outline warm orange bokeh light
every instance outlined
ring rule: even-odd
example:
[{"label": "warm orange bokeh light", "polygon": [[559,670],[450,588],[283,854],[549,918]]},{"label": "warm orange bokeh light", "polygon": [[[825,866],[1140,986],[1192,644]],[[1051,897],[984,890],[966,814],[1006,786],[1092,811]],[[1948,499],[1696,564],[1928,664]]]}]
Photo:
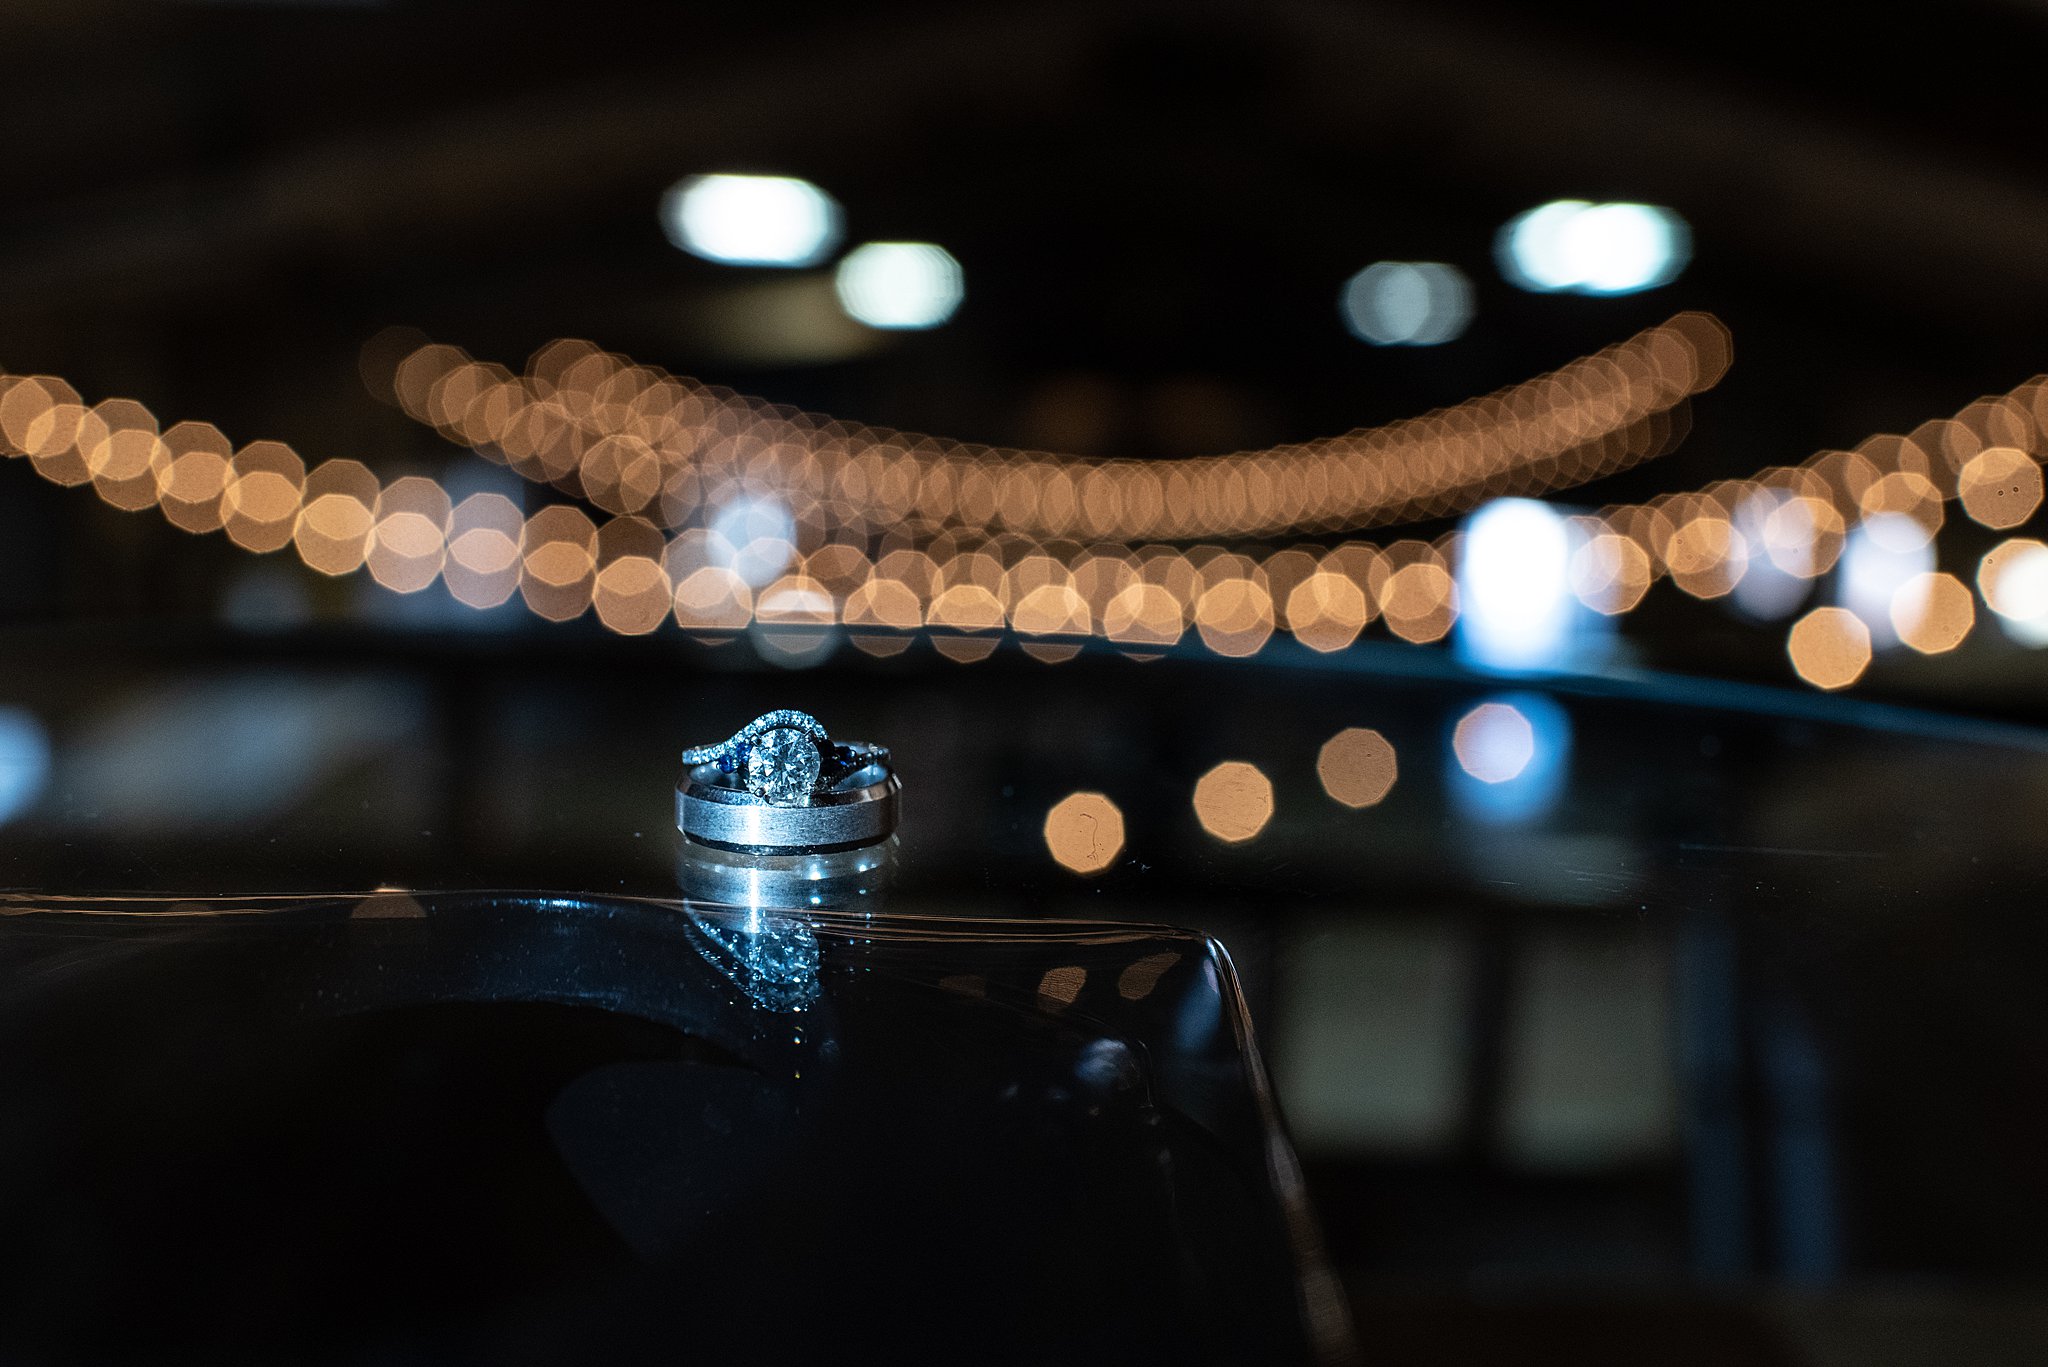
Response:
[{"label": "warm orange bokeh light", "polygon": [[1956,648],[1967,636],[1975,624],[1974,599],[1968,587],[1952,574],[1943,572],[1918,575],[1901,585],[1893,599],[1889,615],[1900,640],[1921,654],[1939,654]]},{"label": "warm orange bokeh light", "polygon": [[1326,741],[1318,753],[1317,771],[1322,787],[1333,800],[1351,808],[1364,808],[1376,805],[1384,799],[1398,779],[1398,767],[1395,749],[1377,730],[1353,727],[1341,731]]},{"label": "warm orange bokeh light", "polygon": [[1257,583],[1247,579],[1233,577],[1224,579],[1201,593],[1194,610],[1197,631],[1205,644],[1217,654],[1238,657],[1254,655],[1271,637],[1274,627],[1272,604],[1267,591]]},{"label": "warm orange bokeh light", "polygon": [[1272,783],[1256,765],[1239,761],[1224,761],[1200,777],[1193,792],[1193,806],[1201,825],[1209,834],[1227,843],[1241,843],[1255,838],[1271,820],[1274,810],[1274,791]]},{"label": "warm orange bokeh light", "polygon": [[1866,670],[1871,658],[1871,641],[1868,629],[1856,615],[1841,607],[1819,607],[1808,613],[1792,626],[1786,648],[1796,673],[1806,682],[1824,690],[1835,690],[1851,684]]},{"label": "warm orange bokeh light", "polygon": [[[1308,534],[1455,513],[1502,492],[1565,488],[1657,454],[1686,427],[1686,397],[1717,382],[1730,361],[1726,330],[1706,315],[1685,314],[1556,372],[1416,419],[1307,443],[1164,463],[997,449],[832,420],[701,385],[573,340],[543,346],[522,375],[449,347],[391,338],[371,368],[407,413],[528,479],[551,484],[607,515],[602,525],[569,503],[542,507],[529,518],[503,494],[478,494],[454,508],[438,481],[408,476],[387,486],[354,460],[313,466],[274,440],[235,447],[207,423],[160,424],[140,401],[118,397],[90,404],[61,378],[0,375],[0,455],[26,456],[39,475],[194,532],[222,531],[246,551],[292,549],[308,567],[333,576],[365,569],[385,588],[413,593],[441,579],[459,602],[484,609],[519,595],[535,614],[561,622],[589,611],[623,635],[659,630],[666,616],[707,642],[765,623],[764,649],[807,640],[827,648],[840,623],[855,647],[880,656],[906,649],[918,632],[949,659],[982,660],[1008,638],[1041,660],[1067,660],[1093,635],[1142,660],[1194,636],[1215,655],[1255,655],[1279,629],[1319,652],[1346,649],[1377,615],[1400,640],[1435,642],[1456,623],[1460,538],[1261,547],[1247,539],[1284,530]],[[2048,376],[1897,435],[1881,434],[1805,462],[1570,518],[1579,545],[1568,564],[1572,592],[1602,614],[1631,612],[1658,577],[1697,597],[1719,597],[1764,560],[1801,579],[1827,572],[1857,522],[1886,550],[1919,550],[1943,527],[1950,498],[1986,527],[2013,528],[2040,507]],[[1897,596],[1893,623],[1905,643],[1928,654],[1954,649],[1971,631],[1975,614],[1961,582],[1936,574]],[[1835,688],[1861,675],[1869,646],[1835,616],[1811,615],[1794,629],[1801,677]],[[1986,555],[1978,583],[1996,609],[2002,568],[2033,543],[2011,541]],[[2033,597],[2033,570],[2008,597]]]},{"label": "warm orange bokeh light", "polygon": [[1122,851],[1125,837],[1124,820],[1120,808],[1104,794],[1084,791],[1071,794],[1049,810],[1042,832],[1051,856],[1061,865],[1077,873],[1096,873],[1110,866]]},{"label": "warm orange bokeh light", "polygon": [[2041,467],[2024,452],[2010,447],[1991,447],[1974,456],[1963,468],[1958,479],[1958,495],[1967,515],[1982,525],[1995,530],[2007,530],[2026,522],[2039,508],[2043,499],[2043,479]]},{"label": "warm orange bokeh light", "polygon": [[2034,595],[2023,591],[2015,592],[2012,586],[2014,580],[2024,581],[2026,568],[2048,560],[2048,545],[2033,538],[2008,538],[1995,546],[1981,558],[1976,578],[1979,591],[1988,607],[1997,614],[2010,620],[2032,619],[2042,611],[2042,604],[2032,600]]},{"label": "warm orange bokeh light", "polygon": [[1370,619],[1372,610],[1365,589],[1348,575],[1318,569],[1295,586],[1285,599],[1285,627],[1302,643],[1319,652],[1330,653],[1353,644]]},{"label": "warm orange bokeh light", "polygon": [[867,532],[913,520],[1052,538],[1191,541],[1443,516],[1502,492],[1536,493],[1590,479],[1662,453],[1674,428],[1665,415],[1722,378],[1731,356],[1727,330],[1707,314],[1683,314],[1614,346],[1522,384],[1411,420],[1278,448],[1160,463],[1000,449],[816,418],[608,355],[586,341],[560,340],[540,349],[521,376],[441,344],[420,345],[391,369],[391,394],[405,412],[455,441],[494,452],[525,477],[560,484],[609,512],[656,515],[671,529],[705,503],[706,484],[739,468],[833,524]]}]

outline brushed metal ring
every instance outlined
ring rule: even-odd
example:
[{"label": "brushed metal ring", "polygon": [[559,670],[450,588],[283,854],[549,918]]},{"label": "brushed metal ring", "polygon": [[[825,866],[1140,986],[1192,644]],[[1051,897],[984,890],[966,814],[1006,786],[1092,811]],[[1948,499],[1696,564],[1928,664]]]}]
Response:
[{"label": "brushed metal ring", "polygon": [[824,853],[878,843],[893,834],[898,823],[900,786],[884,747],[857,742],[841,742],[854,765],[829,787],[796,804],[770,802],[742,785],[742,780],[713,760],[686,766],[676,791],[677,826],[688,839],[713,848],[748,854]]}]

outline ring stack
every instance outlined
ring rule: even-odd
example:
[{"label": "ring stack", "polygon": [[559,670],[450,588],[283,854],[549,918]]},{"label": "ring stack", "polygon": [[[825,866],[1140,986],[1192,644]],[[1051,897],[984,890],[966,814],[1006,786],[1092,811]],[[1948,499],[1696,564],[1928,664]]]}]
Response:
[{"label": "ring stack", "polygon": [[722,742],[682,751],[683,774],[677,786],[677,823],[685,837],[704,846],[750,854],[803,854],[857,848],[887,839],[897,825],[900,787],[885,746],[832,740],[822,724],[805,712],[786,709],[765,713]]}]

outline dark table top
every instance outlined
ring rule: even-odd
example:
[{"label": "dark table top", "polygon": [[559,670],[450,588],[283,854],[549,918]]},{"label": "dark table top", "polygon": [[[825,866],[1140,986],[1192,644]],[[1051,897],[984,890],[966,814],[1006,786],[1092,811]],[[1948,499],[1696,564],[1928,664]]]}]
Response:
[{"label": "dark table top", "polygon": [[1125,659],[1105,650],[1049,665],[1010,648],[966,666],[918,645],[881,660],[842,650],[828,668],[776,669],[747,649],[553,635],[408,631],[257,636],[75,630],[13,633],[0,683],[0,883],[40,894],[256,895],[512,889],[622,898],[676,898],[675,753],[777,705],[805,708],[841,735],[893,746],[905,784],[903,829],[877,909],[886,915],[1164,923],[1215,936],[1235,963],[1326,1242],[1367,1342],[1397,1345],[1405,1361],[1567,1361],[1583,1315],[1637,1324],[1666,1361],[1766,1362],[1911,1361],[1915,1342],[2019,1361],[2048,1341],[2037,1292],[2048,1269],[2048,1166],[2041,1163],[2048,1032],[2038,849],[2048,822],[2048,734],[1863,701],[1658,676],[1504,680],[1467,672],[1433,651],[1360,648],[1335,661],[1272,646],[1255,660]]}]

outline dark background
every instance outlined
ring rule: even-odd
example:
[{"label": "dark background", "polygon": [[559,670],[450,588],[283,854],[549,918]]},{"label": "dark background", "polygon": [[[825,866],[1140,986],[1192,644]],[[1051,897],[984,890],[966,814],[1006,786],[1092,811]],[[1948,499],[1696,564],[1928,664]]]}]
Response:
[{"label": "dark background", "polygon": [[[971,440],[1171,457],[1308,437],[1418,413],[1549,369],[1687,307],[1714,311],[1734,330],[1737,362],[1676,454],[1571,496],[1590,504],[1691,487],[1918,424],[2048,368],[2048,191],[2037,182],[2044,118],[2036,90],[2048,9],[2014,1],[1850,15],[1819,7],[1411,5],[1015,5],[862,7],[357,3],[16,4],[1,15],[0,364],[217,423],[235,439],[282,438],[313,460],[354,456],[384,476],[446,470],[460,454],[364,392],[358,353],[380,329],[401,324],[514,366],[541,343],[571,334],[672,370],[839,415]],[[832,361],[783,359],[737,342],[730,321],[805,273],[723,268],[671,248],[654,213],[661,191],[683,175],[723,169],[806,175],[845,205],[847,242],[905,236],[941,242],[965,265],[967,303],[932,333],[865,334]],[[212,610],[241,553],[47,486],[18,467],[1,471],[0,608],[25,616]],[[1501,222],[1550,197],[1631,198],[1675,207],[1692,225],[1694,262],[1674,284],[1618,299],[1526,294],[1501,280],[1490,247]],[[1344,279],[1380,258],[1450,261],[1475,281],[1477,313],[1465,336],[1439,348],[1368,348],[1343,330],[1333,304]],[[1659,589],[1627,628],[1655,662],[1711,673],[1785,679],[1781,634]],[[1881,658],[1870,687],[2032,716],[2038,670],[1981,617],[1972,642],[1945,659]],[[1990,539],[1963,523],[1942,544],[1965,572]]]}]

